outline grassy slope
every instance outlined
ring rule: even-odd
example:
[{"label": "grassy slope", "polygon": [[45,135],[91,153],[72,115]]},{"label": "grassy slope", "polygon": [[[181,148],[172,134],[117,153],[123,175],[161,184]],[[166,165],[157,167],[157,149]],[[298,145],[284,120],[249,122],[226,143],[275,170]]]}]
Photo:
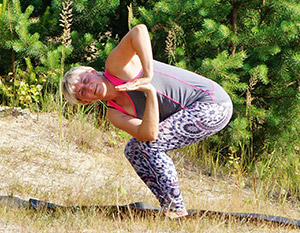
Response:
[{"label": "grassy slope", "polygon": [[[75,119],[71,122],[64,120],[60,130],[57,113],[50,113],[33,114],[26,110],[9,110],[0,108],[0,130],[2,134],[0,141],[0,195],[7,195],[12,194],[23,199],[34,198],[65,205],[84,205],[125,204],[138,201],[143,201],[157,206],[158,202],[139,179],[123,155],[123,148],[128,138],[122,139],[117,131],[102,132],[91,125],[88,119]],[[196,219],[184,220],[179,222],[166,219],[162,217],[153,218],[149,217],[143,218],[133,216],[123,219],[93,212],[89,212],[73,214],[69,213],[59,213],[54,216],[43,213],[34,213],[29,210],[10,209],[5,206],[0,206],[0,232],[130,232],[284,232],[297,231],[292,228],[285,228],[263,223],[256,224],[250,223],[241,223],[234,220],[215,219],[203,216]],[[183,156],[182,152],[176,152],[171,153],[178,170],[183,194],[188,208],[205,209],[221,211],[244,212],[253,212],[284,216],[294,218],[300,218],[297,208],[288,203],[281,205],[260,199],[252,190],[239,187],[234,180],[227,178],[215,178],[204,175],[196,163]],[[59,141],[59,133],[62,129],[62,137]]]}]

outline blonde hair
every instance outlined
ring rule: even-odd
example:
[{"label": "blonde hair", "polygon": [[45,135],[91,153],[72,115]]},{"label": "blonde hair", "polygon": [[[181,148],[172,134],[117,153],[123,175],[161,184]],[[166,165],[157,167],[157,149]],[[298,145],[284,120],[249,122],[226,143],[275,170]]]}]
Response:
[{"label": "blonde hair", "polygon": [[[65,74],[62,83],[62,91],[65,98],[66,99],[72,104],[81,104],[80,99],[78,99],[75,95],[75,84],[78,83],[80,74],[88,71],[89,70],[94,70],[94,68],[87,66],[78,66],[73,68],[72,68],[67,72]],[[100,73],[99,71],[98,74],[102,75],[101,71]]]}]

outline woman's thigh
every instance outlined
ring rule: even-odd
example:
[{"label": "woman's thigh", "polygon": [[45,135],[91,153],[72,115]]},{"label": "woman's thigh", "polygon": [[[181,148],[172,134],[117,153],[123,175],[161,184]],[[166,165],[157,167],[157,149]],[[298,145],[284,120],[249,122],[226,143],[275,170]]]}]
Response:
[{"label": "woman's thigh", "polygon": [[153,147],[159,150],[170,150],[182,147],[204,139],[216,133],[225,127],[228,123],[231,117],[232,113],[232,103],[224,104],[216,104],[196,102],[188,107],[172,115],[168,118],[161,122],[159,126],[159,132],[158,139],[152,142],[148,142],[153,149]]}]

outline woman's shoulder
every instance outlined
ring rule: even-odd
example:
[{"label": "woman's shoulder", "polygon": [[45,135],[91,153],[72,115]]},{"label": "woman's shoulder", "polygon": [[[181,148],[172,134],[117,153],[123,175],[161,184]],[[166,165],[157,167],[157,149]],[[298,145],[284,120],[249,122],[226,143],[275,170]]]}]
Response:
[{"label": "woman's shoulder", "polygon": [[128,61],[126,65],[122,66],[118,66],[113,63],[109,61],[106,62],[105,67],[106,72],[111,75],[116,77],[121,80],[125,81],[129,81],[136,78],[137,74],[139,74],[142,68],[142,67],[141,63],[137,55],[135,55]]}]

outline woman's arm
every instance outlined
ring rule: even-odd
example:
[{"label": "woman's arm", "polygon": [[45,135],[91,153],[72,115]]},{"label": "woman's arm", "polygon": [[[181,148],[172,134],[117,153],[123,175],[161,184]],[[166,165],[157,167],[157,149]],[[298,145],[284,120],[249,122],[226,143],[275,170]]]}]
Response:
[{"label": "woman's arm", "polygon": [[[152,84],[144,84],[146,85],[141,85],[135,90],[144,91],[147,95],[146,103],[145,108],[144,114],[142,120],[132,117],[121,112],[115,109],[108,109],[107,118],[111,121],[113,125],[120,129],[125,131],[131,135],[135,138],[141,141],[152,141],[156,139],[158,135],[159,117],[158,103],[156,90]],[[128,90],[128,87],[124,86],[119,91]],[[129,89],[132,90],[133,88]]]},{"label": "woman's arm", "polygon": [[[146,26],[142,24],[136,26],[131,30],[127,33],[115,49],[111,52],[106,61],[106,69],[109,73],[118,77],[119,78],[127,81],[134,78],[139,71],[143,68],[143,77],[139,79],[135,82],[141,84],[145,84],[150,82],[152,78],[153,74],[153,58],[152,51],[151,42],[148,31]],[[129,85],[133,85],[133,82],[127,84]],[[139,59],[135,56],[138,55]]]},{"label": "woman's arm", "polygon": [[[124,37],[116,48],[110,54],[106,62],[106,70],[113,75],[117,76],[119,78],[127,81],[133,79],[139,71],[143,68],[143,77],[136,79],[135,80],[119,86],[116,86],[116,90],[121,91],[140,91],[145,92],[147,96],[143,119],[137,119],[122,113],[114,109],[108,109],[107,117],[115,126],[127,132],[138,140],[145,141],[150,141],[155,140],[158,134],[159,116],[159,112],[156,89],[150,83],[153,76],[153,61],[151,43],[148,31],[146,25],[137,25]],[[138,55],[138,60],[136,55]]]}]

